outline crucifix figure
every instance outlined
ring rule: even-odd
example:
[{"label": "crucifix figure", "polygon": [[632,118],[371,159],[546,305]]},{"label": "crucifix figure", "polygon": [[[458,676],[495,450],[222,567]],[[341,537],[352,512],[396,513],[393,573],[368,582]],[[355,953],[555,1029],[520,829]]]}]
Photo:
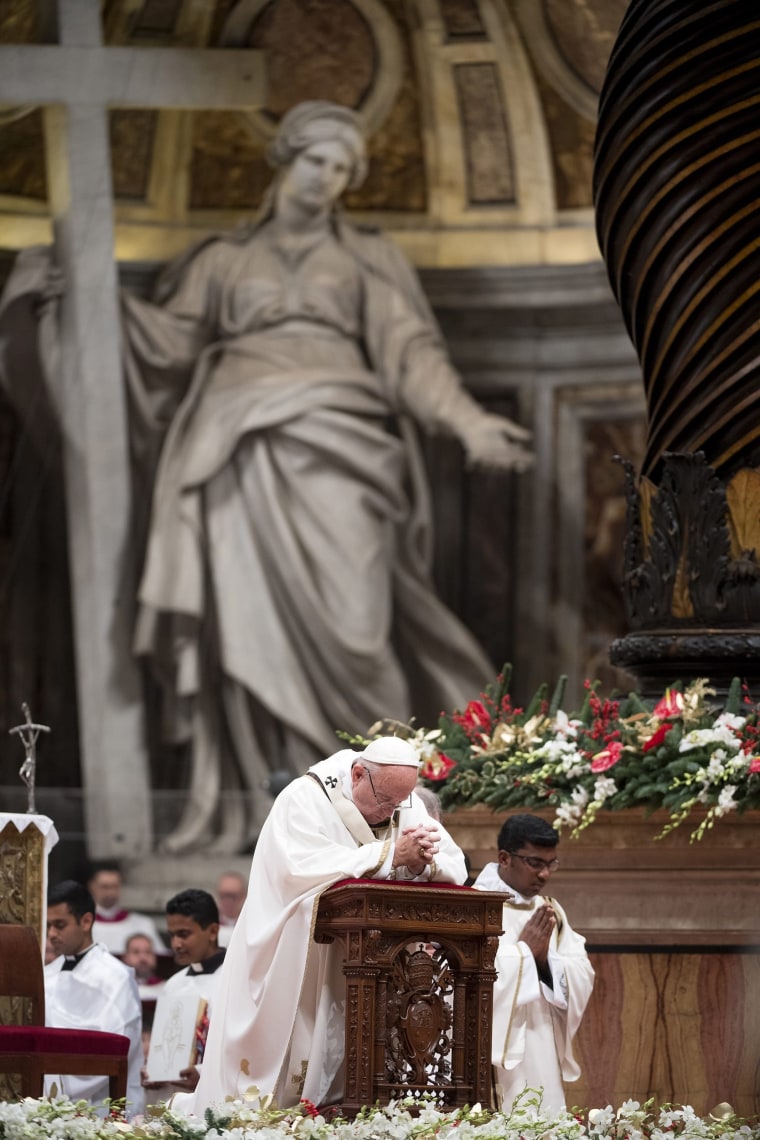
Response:
[{"label": "crucifix figure", "polygon": [[28,791],[28,799],[27,814],[36,814],[35,795],[36,760],[36,743],[40,732],[50,732],[50,727],[32,722],[29,706],[24,702],[21,707],[25,718],[25,723],[14,727],[9,730],[9,734],[18,734],[24,746],[25,754],[25,759],[19,771],[19,775],[26,786]]}]

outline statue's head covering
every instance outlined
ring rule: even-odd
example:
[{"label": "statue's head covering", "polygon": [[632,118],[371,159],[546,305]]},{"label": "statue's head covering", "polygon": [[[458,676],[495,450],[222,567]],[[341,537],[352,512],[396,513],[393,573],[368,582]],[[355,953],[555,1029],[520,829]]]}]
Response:
[{"label": "statue's head covering", "polygon": [[384,765],[406,766],[419,768],[420,759],[416,750],[408,741],[395,736],[377,738],[366,745],[357,759],[364,759],[375,764]]},{"label": "statue's head covering", "polygon": [[365,178],[367,170],[366,150],[362,125],[359,116],[349,108],[326,100],[314,100],[300,103],[289,110],[282,118],[276,136],[268,148],[267,155],[270,164],[275,167],[286,166],[300,153],[314,143],[325,141],[340,141],[346,148],[354,161],[348,188],[354,189],[359,186]]}]

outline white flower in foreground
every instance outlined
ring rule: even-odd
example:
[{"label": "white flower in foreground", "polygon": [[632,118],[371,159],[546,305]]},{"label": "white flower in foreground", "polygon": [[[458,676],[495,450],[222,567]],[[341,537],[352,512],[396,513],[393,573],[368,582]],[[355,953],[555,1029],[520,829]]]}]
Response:
[{"label": "white flower in foreground", "polygon": [[615,1118],[615,1114],[610,1104],[605,1109],[595,1108],[588,1111],[588,1121],[590,1126],[599,1131],[608,1130],[611,1126]]}]

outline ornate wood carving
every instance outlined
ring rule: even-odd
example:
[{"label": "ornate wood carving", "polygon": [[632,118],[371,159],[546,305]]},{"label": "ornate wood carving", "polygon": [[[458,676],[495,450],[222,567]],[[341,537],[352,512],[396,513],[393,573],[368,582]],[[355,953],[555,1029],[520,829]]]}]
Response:
[{"label": "ornate wood carving", "polygon": [[408,1084],[423,1086],[427,1084],[451,1085],[451,1039],[452,1009],[448,1000],[453,992],[453,974],[445,954],[440,948],[431,953],[422,948],[411,952],[405,949],[395,958],[392,969],[392,986],[387,1001],[386,1028],[386,1072],[388,1080],[401,1086]]},{"label": "ornate wood carving", "polygon": [[43,909],[43,880],[46,855],[44,836],[33,824],[19,832],[13,823],[7,823],[0,832],[0,922],[32,925],[40,937],[41,932]]},{"label": "ornate wood carving", "polygon": [[337,885],[320,898],[314,938],[320,942],[342,941],[344,952],[343,971],[347,981],[345,1095],[341,1109],[350,1115],[362,1106],[419,1090],[432,1095],[442,1104],[491,1103],[490,1042],[494,960],[501,926],[502,896],[441,885],[421,887],[365,881]]},{"label": "ornate wood carving", "polygon": [[[32,823],[21,832],[10,821],[0,831],[0,922],[30,925],[34,927],[40,938],[42,930],[44,869],[46,859],[44,835]],[[32,1010],[30,1000],[16,996],[0,995],[0,1025],[16,1025],[31,1024]],[[15,1100],[20,1094],[20,1079],[10,1074],[0,1074],[0,1099]]]}]

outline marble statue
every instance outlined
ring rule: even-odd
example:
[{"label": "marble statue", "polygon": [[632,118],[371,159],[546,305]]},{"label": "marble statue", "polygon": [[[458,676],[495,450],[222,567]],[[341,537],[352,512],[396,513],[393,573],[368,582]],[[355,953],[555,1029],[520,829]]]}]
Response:
[{"label": "marble statue", "polygon": [[352,226],[338,210],[342,192],[359,184],[367,167],[360,119],[348,109],[326,101],[299,104],[285,115],[269,152],[276,173],[258,221],[196,245],[164,269],[151,302],[125,293],[122,302],[124,351],[137,456],[143,458],[143,476],[156,454],[133,646],[161,683],[167,739],[190,744],[189,790],[183,817],[166,846],[176,852],[211,843],[216,850],[238,851],[256,834],[272,800],[261,791],[273,770],[299,772],[336,748],[336,728],[362,733],[379,715],[406,720],[460,704],[480,690],[494,670],[473,637],[437,597],[432,583],[429,497],[417,431],[458,437],[470,464],[523,471],[531,461],[524,428],[482,409],[465,390],[448,357],[414,271],[386,237]]}]

